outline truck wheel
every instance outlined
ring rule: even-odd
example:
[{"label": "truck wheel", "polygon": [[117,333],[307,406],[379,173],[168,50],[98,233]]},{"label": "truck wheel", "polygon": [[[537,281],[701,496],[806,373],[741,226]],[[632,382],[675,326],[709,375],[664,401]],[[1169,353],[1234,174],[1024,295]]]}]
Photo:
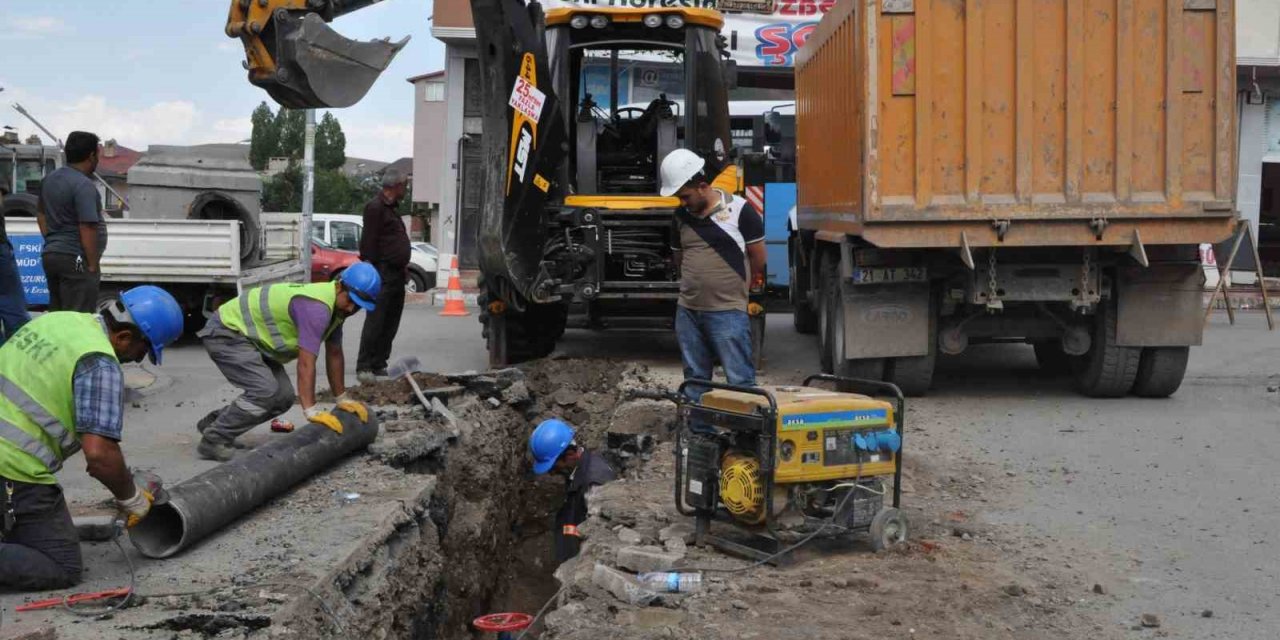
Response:
[{"label": "truck wheel", "polygon": [[924,396],[931,387],[936,361],[936,352],[931,348],[931,353],[925,356],[903,357],[888,359],[885,368],[885,380],[898,386],[905,396],[915,397]]},{"label": "truck wheel", "polygon": [[838,262],[832,260],[830,276],[832,297],[828,298],[828,323],[830,348],[826,351],[833,365],[833,373],[838,376],[880,381],[884,378],[885,368],[885,358],[861,359],[848,359],[845,341],[845,308],[839,291]]},{"label": "truck wheel", "polygon": [[552,305],[530,305],[523,314],[509,311],[500,315],[493,315],[488,311],[489,302],[495,298],[485,289],[478,300],[481,309],[480,320],[483,326],[482,335],[486,340],[491,366],[505,366],[544,357],[553,351],[558,338],[563,335],[567,322],[567,306],[558,304]]},{"label": "truck wheel", "polygon": [[762,370],[763,364],[763,356],[766,322],[764,313],[750,317],[751,340],[753,364],[757,373]]},{"label": "truck wheel", "polygon": [[1060,342],[1056,340],[1051,341],[1036,341],[1033,345],[1037,362],[1042,372],[1051,376],[1063,376],[1072,372],[1070,358],[1063,350]]},{"label": "truck wheel", "polygon": [[1135,381],[1132,391],[1135,396],[1151,398],[1165,398],[1171,396],[1180,386],[1185,374],[1189,356],[1189,347],[1153,347],[1143,348]]},{"label": "truck wheel", "polygon": [[801,243],[799,235],[792,233],[789,239],[789,257],[788,261],[790,278],[789,297],[793,311],[793,321],[796,332],[803,334],[814,334],[819,331],[820,315],[809,302],[808,297],[810,286],[807,270],[798,268],[797,264]]},{"label": "truck wheel", "polygon": [[1138,371],[1142,350],[1138,348],[1116,346],[1116,303],[1113,299],[1099,305],[1091,350],[1082,358],[1081,365],[1075,374],[1076,387],[1083,395],[1100,398],[1114,398],[1126,396],[1133,387]]}]

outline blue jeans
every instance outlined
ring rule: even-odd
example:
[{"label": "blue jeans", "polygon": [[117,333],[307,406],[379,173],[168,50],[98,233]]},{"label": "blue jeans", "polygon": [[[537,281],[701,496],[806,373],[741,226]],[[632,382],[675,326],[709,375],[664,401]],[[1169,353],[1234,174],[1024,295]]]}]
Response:
[{"label": "blue jeans", "polygon": [[[694,311],[678,305],[675,325],[677,338],[681,349],[685,380],[711,380],[714,366],[718,360],[724,370],[728,383],[741,386],[755,386],[755,372],[752,351],[750,320],[745,310],[714,311]],[[706,386],[690,384],[685,389],[685,395],[692,401],[698,401],[707,390]],[[696,432],[710,431],[709,427],[702,425],[691,425],[691,429]]]},{"label": "blue jeans", "polygon": [[22,285],[11,244],[6,240],[0,242],[0,346],[30,320]]}]

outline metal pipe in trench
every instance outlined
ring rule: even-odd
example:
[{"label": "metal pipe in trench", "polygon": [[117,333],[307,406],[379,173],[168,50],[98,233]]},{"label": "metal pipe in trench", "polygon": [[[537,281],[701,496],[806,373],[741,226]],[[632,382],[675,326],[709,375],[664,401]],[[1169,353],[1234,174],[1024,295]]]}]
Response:
[{"label": "metal pipe in trench", "polygon": [[240,453],[236,457],[197,476],[168,488],[169,502],[153,508],[148,517],[130,530],[130,539],[143,555],[153,558],[168,558],[201,540],[239,517],[355,451],[362,450],[375,440],[378,430],[377,418],[370,412],[368,423],[362,423],[355,415],[336,409],[333,414],[342,422],[344,433],[340,435],[320,425],[309,424],[250,451]]}]

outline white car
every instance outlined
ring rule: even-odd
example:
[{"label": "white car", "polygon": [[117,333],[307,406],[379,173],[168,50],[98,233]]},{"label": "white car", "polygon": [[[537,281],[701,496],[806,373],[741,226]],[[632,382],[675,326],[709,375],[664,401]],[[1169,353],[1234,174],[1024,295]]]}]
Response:
[{"label": "white car", "polygon": [[[412,242],[411,247],[411,258],[410,277],[405,287],[408,293],[423,292],[436,287],[438,266],[438,250],[429,243],[421,242]],[[421,274],[417,273],[413,267],[417,267]]]},{"label": "white car", "polygon": [[[361,215],[313,213],[312,228],[313,238],[342,250],[359,252],[359,242],[362,235],[363,219]],[[424,292],[435,287],[438,264],[438,252],[432,245],[422,242],[412,243],[408,278],[406,282],[406,293]]]}]

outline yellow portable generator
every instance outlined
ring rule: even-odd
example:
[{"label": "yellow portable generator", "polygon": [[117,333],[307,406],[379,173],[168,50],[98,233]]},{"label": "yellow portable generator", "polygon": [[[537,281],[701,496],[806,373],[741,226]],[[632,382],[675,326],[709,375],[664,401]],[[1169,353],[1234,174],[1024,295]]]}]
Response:
[{"label": "yellow portable generator", "polygon": [[[904,401],[902,391],[890,383],[814,374],[800,386],[741,387],[705,381],[686,381],[680,388],[675,497],[680,513],[696,518],[696,543],[711,545],[728,552],[777,563],[786,562],[786,553],[819,534],[869,533],[871,547],[877,551],[906,540],[907,522],[899,510]],[[734,540],[710,533],[711,520],[730,522],[750,535]],[[686,389],[705,390],[697,400],[686,399]],[[841,392],[813,386],[815,382],[833,383]],[[884,496],[891,490],[891,507],[884,507]],[[797,537],[801,542],[787,546]]]}]

